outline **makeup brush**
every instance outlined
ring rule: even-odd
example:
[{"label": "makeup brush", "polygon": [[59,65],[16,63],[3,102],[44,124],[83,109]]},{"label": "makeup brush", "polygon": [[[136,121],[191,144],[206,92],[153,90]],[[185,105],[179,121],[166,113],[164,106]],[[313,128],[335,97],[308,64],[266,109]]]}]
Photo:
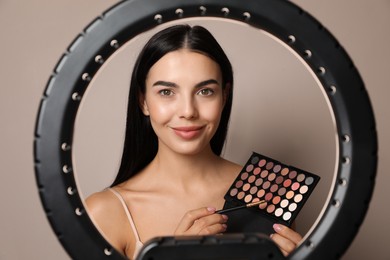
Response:
[{"label": "makeup brush", "polygon": [[253,207],[261,204],[267,202],[267,200],[261,200],[259,201],[253,202],[243,205],[239,206],[226,209],[218,210],[214,213],[216,213],[220,214],[224,213],[237,210],[245,208]]}]

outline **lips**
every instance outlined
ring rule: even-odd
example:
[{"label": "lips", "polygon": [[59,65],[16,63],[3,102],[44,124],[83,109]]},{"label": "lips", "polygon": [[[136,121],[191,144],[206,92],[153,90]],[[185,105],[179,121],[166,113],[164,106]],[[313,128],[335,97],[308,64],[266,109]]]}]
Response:
[{"label": "lips", "polygon": [[184,126],[182,127],[172,127],[172,128],[175,133],[175,134],[184,139],[190,140],[198,136],[201,132],[203,128],[203,126]]}]

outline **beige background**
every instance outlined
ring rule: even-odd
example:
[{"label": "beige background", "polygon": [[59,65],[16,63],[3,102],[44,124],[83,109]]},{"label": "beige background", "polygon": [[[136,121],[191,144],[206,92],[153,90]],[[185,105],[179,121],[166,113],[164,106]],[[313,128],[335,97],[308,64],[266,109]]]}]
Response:
[{"label": "beige background", "polygon": [[[69,259],[52,232],[43,212],[35,185],[32,152],[33,133],[38,106],[47,80],[58,59],[75,36],[93,19],[116,1],[48,1],[40,0],[20,2],[8,0],[0,0],[1,53],[0,72],[1,164],[2,168],[1,187],[0,259]],[[229,39],[220,43],[226,48],[236,70],[236,89],[248,87],[248,91],[236,91],[230,132],[225,156],[241,163],[249,156],[250,151],[254,150],[322,175],[321,183],[297,220],[299,230],[304,234],[316,219],[331,186],[335,156],[332,152],[335,146],[332,134],[332,117],[318,87],[310,88],[316,83],[300,62],[272,39],[241,25],[221,23],[217,21],[200,21],[213,31],[218,39]],[[388,159],[390,151],[389,134],[390,123],[384,113],[390,110],[386,100],[390,92],[385,83],[390,55],[387,45],[390,40],[390,0],[372,1],[319,1],[299,0],[293,1],[311,13],[330,30],[347,50],[362,75],[372,102],[376,118],[379,140],[379,158],[377,184],[369,211],[357,237],[343,259],[366,259],[373,256],[377,259],[390,259],[390,254],[386,247],[390,231],[387,221],[390,215],[385,193],[390,177],[386,174],[390,164]],[[111,180],[117,166],[118,155],[110,149],[98,149],[112,147],[118,154],[121,132],[122,117],[113,115],[124,107],[123,95],[131,66],[131,57],[146,35],[125,47],[108,63],[96,78],[83,103],[76,126],[75,139],[75,160],[80,185],[85,196],[103,187]],[[274,127],[262,127],[261,136],[256,136],[252,129],[258,129],[258,124],[252,125],[253,114],[244,115],[250,108],[257,112],[256,116]],[[260,57],[271,56],[260,62],[254,54],[241,52],[253,46],[253,41],[262,43],[263,52],[255,53]],[[252,89],[248,82],[261,82],[261,93],[254,95],[243,95]],[[264,74],[258,80],[256,73],[250,73],[254,63]],[[277,100],[286,107],[276,109],[271,100]],[[107,91],[106,84],[121,86],[113,91]],[[100,106],[102,99],[115,107]],[[256,40],[245,41],[249,35],[256,35]],[[270,50],[276,51],[279,55],[273,59]],[[270,141],[266,137],[274,135],[279,139]],[[244,134],[252,138],[233,138]],[[92,176],[98,176],[96,181],[90,182]],[[287,110],[294,103],[294,111]],[[311,113],[303,113],[309,106]],[[294,91],[286,87],[294,85]],[[316,122],[309,125],[304,122]]]}]

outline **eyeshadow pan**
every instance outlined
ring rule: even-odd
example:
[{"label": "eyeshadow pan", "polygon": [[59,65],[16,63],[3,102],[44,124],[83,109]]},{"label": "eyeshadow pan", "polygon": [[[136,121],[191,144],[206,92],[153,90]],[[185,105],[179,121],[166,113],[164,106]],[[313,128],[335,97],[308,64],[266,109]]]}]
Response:
[{"label": "eyeshadow pan", "polygon": [[251,194],[255,194],[258,190],[259,189],[255,186],[253,186],[252,188],[251,186],[250,193]]},{"label": "eyeshadow pan", "polygon": [[241,175],[241,179],[244,180],[246,180],[248,178],[249,174],[247,172],[243,172]]},{"label": "eyeshadow pan", "polygon": [[250,177],[249,175],[248,181],[249,183],[253,183],[256,179],[257,178],[253,175],[251,175]]},{"label": "eyeshadow pan", "polygon": [[282,176],[286,176],[289,172],[289,169],[287,168],[283,168],[281,172]]},{"label": "eyeshadow pan", "polygon": [[[251,157],[247,162],[225,195],[226,202],[233,200],[242,204],[263,200],[267,200],[252,210],[259,211],[260,214],[272,219],[278,223],[282,223],[290,226],[310,195],[319,180],[318,176],[299,169],[292,166],[288,166],[275,160],[259,154],[253,153]],[[224,208],[233,207],[231,203],[225,203]],[[246,225],[243,220],[241,225]]]},{"label": "eyeshadow pan", "polygon": [[292,181],[290,179],[286,179],[283,183],[283,186],[287,188],[288,187],[291,185]]},{"label": "eyeshadow pan", "polygon": [[267,182],[264,182],[262,188],[264,189],[268,189],[270,187],[271,183],[269,181],[265,181]]},{"label": "eyeshadow pan", "polygon": [[267,207],[267,212],[270,213],[272,213],[275,209],[275,205],[271,204]]},{"label": "eyeshadow pan", "polygon": [[286,188],[282,187],[278,190],[278,195],[283,196],[286,192]]},{"label": "eyeshadow pan", "polygon": [[301,202],[303,198],[304,197],[300,194],[298,194],[294,197],[294,201],[297,203]]},{"label": "eyeshadow pan", "polygon": [[283,213],[283,209],[279,208],[277,210],[276,208],[275,215],[275,216],[280,217]]},{"label": "eyeshadow pan", "polygon": [[264,203],[263,203],[259,205],[259,209],[265,209],[267,207],[268,203],[266,202]]},{"label": "eyeshadow pan", "polygon": [[291,203],[288,208],[289,210],[289,211],[293,212],[294,211],[297,209],[297,204],[295,203]]},{"label": "eyeshadow pan", "polygon": [[255,164],[261,159],[257,156],[253,156],[251,160],[252,165],[253,164]]},{"label": "eyeshadow pan", "polygon": [[263,170],[260,175],[262,179],[263,178],[266,178],[268,175],[268,171],[267,170]]},{"label": "eyeshadow pan", "polygon": [[252,171],[254,168],[255,167],[251,164],[247,166],[246,169],[247,172],[252,172]]},{"label": "eyeshadow pan", "polygon": [[289,173],[289,178],[292,179],[296,178],[297,174],[298,173],[294,170]]},{"label": "eyeshadow pan", "polygon": [[275,165],[273,170],[276,174],[277,173],[281,170],[281,166],[279,165]]},{"label": "eyeshadow pan", "polygon": [[270,189],[270,191],[274,193],[275,192],[278,190],[278,185],[277,184],[273,184]]},{"label": "eyeshadow pan", "polygon": [[238,191],[238,189],[236,188],[234,188],[230,191],[230,195],[234,197],[235,196],[237,195]]},{"label": "eyeshadow pan", "polygon": [[314,178],[312,177],[307,177],[305,181],[306,186],[307,185],[311,185],[314,181]]},{"label": "eyeshadow pan", "polygon": [[272,200],[273,195],[271,194],[273,193],[267,193],[265,196],[265,200],[268,201]]},{"label": "eyeshadow pan", "polygon": [[259,178],[255,181],[255,185],[258,186],[259,186],[263,183],[263,179]]},{"label": "eyeshadow pan", "polygon": [[297,181],[300,182],[301,182],[305,179],[305,175],[303,174],[299,174],[297,177]]},{"label": "eyeshadow pan", "polygon": [[277,177],[275,182],[277,183],[275,184],[281,184],[283,182],[284,178],[281,176],[279,176]]},{"label": "eyeshadow pan", "polygon": [[243,185],[244,184],[242,180],[238,180],[235,185],[236,188],[241,188]]},{"label": "eyeshadow pan", "polygon": [[273,168],[274,164],[273,162],[269,162],[266,164],[266,168],[267,170],[271,170]]},{"label": "eyeshadow pan", "polygon": [[255,175],[257,175],[261,172],[261,168],[260,167],[256,167],[253,171],[254,176]]},{"label": "eyeshadow pan", "polygon": [[252,196],[253,195],[249,194],[247,195],[246,195],[244,200],[245,200],[246,203],[248,203],[252,200]]},{"label": "eyeshadow pan", "polygon": [[272,201],[273,204],[275,205],[279,204],[279,203],[281,199],[281,197],[279,196],[275,196]]},{"label": "eyeshadow pan", "polygon": [[305,194],[308,190],[308,186],[304,185],[300,188],[299,192],[302,194]]},{"label": "eyeshadow pan", "polygon": [[283,219],[286,221],[288,221],[291,217],[292,216],[291,212],[285,212],[283,215]]},{"label": "eyeshadow pan", "polygon": [[244,199],[245,194],[246,193],[242,191],[238,193],[237,197],[240,201],[243,197]]},{"label": "eyeshadow pan", "polygon": [[265,159],[261,159],[258,164],[258,166],[262,167],[266,164],[266,160]]},{"label": "eyeshadow pan", "polygon": [[287,199],[283,199],[280,204],[281,207],[283,208],[287,207],[289,203]]},{"label": "eyeshadow pan", "polygon": [[274,173],[272,173],[268,175],[268,179],[269,181],[273,181],[276,177],[276,174]]},{"label": "eyeshadow pan", "polygon": [[265,190],[261,189],[257,192],[257,197],[260,198],[262,198],[265,194]]},{"label": "eyeshadow pan", "polygon": [[291,187],[292,190],[295,191],[299,189],[300,185],[298,182],[294,182]]},{"label": "eyeshadow pan", "polygon": [[294,197],[294,192],[290,190],[290,191],[287,192],[286,197],[288,199],[290,199]]}]

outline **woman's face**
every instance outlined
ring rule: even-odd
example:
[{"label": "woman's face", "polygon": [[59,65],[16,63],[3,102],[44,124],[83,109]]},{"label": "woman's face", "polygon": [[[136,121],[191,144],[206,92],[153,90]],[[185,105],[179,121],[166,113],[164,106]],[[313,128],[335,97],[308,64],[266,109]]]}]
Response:
[{"label": "woman's face", "polygon": [[225,96],[222,87],[222,77],[219,65],[207,56],[185,49],[171,52],[165,55],[151,67],[146,79],[146,93],[141,105],[144,114],[150,117],[150,121],[159,141],[159,150],[168,149],[181,154],[195,154],[210,148],[210,141],[218,127],[224,104]]}]

